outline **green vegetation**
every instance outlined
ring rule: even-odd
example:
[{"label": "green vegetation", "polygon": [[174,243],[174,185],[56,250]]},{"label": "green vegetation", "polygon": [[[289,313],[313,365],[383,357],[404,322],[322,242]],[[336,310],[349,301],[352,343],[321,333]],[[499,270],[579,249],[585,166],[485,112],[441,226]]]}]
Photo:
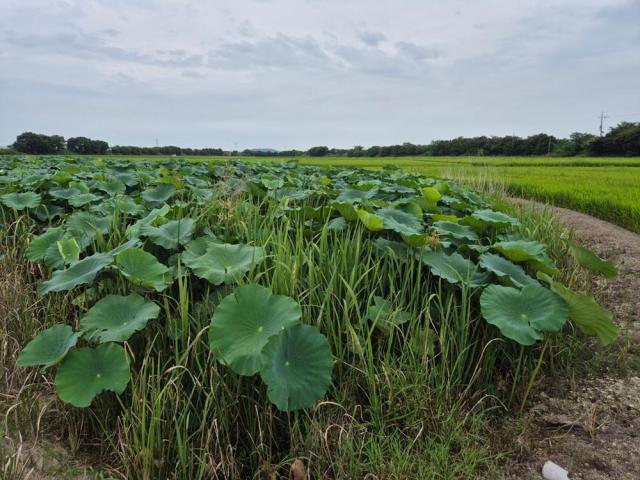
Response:
[{"label": "green vegetation", "polygon": [[[609,314],[579,288],[573,261],[610,277],[616,269],[592,253],[578,247],[552,222],[516,218],[460,184],[390,167],[379,171],[280,164],[233,163],[6,157],[0,159],[1,268],[29,281],[9,314],[2,318],[4,378],[0,376],[8,403],[7,429],[26,430],[25,419],[38,426],[54,423],[74,437],[100,446],[98,453],[120,478],[255,478],[284,476],[293,458],[304,458],[314,478],[471,478],[492,477],[496,454],[483,445],[483,426],[489,410],[498,406],[523,409],[542,364],[576,329],[610,343],[618,334]],[[40,396],[55,392],[59,398],[52,413],[40,412]]]}]

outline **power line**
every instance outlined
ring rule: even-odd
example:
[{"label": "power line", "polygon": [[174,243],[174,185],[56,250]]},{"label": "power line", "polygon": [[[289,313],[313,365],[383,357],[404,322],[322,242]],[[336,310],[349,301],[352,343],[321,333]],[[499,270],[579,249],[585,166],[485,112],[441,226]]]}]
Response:
[{"label": "power line", "polygon": [[600,124],[599,129],[601,138],[604,134],[603,127],[603,123],[605,118],[610,118],[609,116],[605,116],[603,111],[602,113],[601,111],[601,115],[599,116],[600,120]]}]

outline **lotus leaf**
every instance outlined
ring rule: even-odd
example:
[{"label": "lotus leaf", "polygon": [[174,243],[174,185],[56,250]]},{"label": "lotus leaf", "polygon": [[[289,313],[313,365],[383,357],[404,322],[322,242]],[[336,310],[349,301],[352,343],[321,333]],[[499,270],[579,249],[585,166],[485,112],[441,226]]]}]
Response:
[{"label": "lotus leaf", "polygon": [[467,240],[475,242],[479,241],[479,237],[470,227],[453,222],[443,221],[436,221],[433,225],[439,234],[462,240]]},{"label": "lotus leaf", "polygon": [[65,265],[70,264],[79,260],[80,252],[81,250],[75,238],[71,237],[71,238],[59,240],[55,243],[59,252],[59,253],[63,260]]},{"label": "lotus leaf", "polygon": [[413,215],[394,208],[384,208],[376,211],[377,215],[383,218],[384,222],[384,229],[391,230],[403,235],[418,235],[423,233],[423,229],[422,222]]},{"label": "lotus leaf", "polygon": [[224,298],[214,311],[209,332],[209,346],[219,360],[228,365],[239,375],[254,375],[262,369],[264,360],[262,351],[271,337],[298,323],[301,316],[301,309],[297,302],[290,297],[279,295],[273,295],[271,290],[256,284],[250,284],[236,288],[234,293]]},{"label": "lotus leaf", "polygon": [[374,305],[369,306],[367,313],[367,318],[373,322],[377,328],[387,334],[398,326],[409,321],[412,317],[410,313],[402,310],[394,309],[391,301],[379,296],[374,296]]},{"label": "lotus leaf", "polygon": [[488,281],[488,276],[479,272],[473,262],[456,253],[448,255],[443,252],[439,251],[424,251],[419,253],[418,257],[423,263],[429,267],[432,274],[436,276],[440,277],[453,284],[462,282],[463,283],[475,287],[486,285]]},{"label": "lotus leaf", "polygon": [[70,290],[76,286],[89,283],[93,281],[98,273],[105,267],[109,265],[114,261],[111,255],[103,253],[97,253],[74,263],[68,268],[64,270],[54,272],[51,279],[42,283],[37,288],[39,295],[43,296],[51,292],[57,292]]},{"label": "lotus leaf", "polygon": [[195,228],[195,220],[188,218],[181,218],[183,219],[169,221],[165,224],[158,227],[147,225],[142,225],[141,230],[141,235],[146,236],[155,244],[167,249],[173,249],[185,244],[190,240]]},{"label": "lotus leaf", "polygon": [[108,295],[96,303],[85,315],[80,322],[80,329],[85,337],[92,341],[105,342],[120,342],[128,340],[135,332],[144,329],[148,321],[157,318],[161,308],[152,301],[147,301],[135,292],[127,296]]},{"label": "lotus leaf", "polygon": [[517,262],[526,262],[539,271],[552,275],[558,273],[558,270],[550,259],[547,257],[545,245],[537,241],[521,240],[516,240],[512,241],[504,241],[493,244],[492,249],[496,250],[508,259]]},{"label": "lotus leaf", "polygon": [[78,339],[81,334],[74,332],[70,326],[59,324],[42,331],[23,348],[16,362],[18,366],[32,366],[41,365],[46,368],[54,365],[60,362],[65,356],[70,349],[76,345]]},{"label": "lotus leaf", "polygon": [[264,259],[264,251],[261,247],[257,247],[241,244],[223,244],[211,243],[206,247],[206,252],[202,255],[194,258],[191,256],[183,256],[183,261],[193,272],[196,276],[207,280],[214,285],[226,284],[235,282],[243,275],[250,271],[254,265],[261,263]]},{"label": "lotus leaf", "polygon": [[140,196],[144,200],[150,204],[157,205],[165,202],[171,198],[175,193],[176,189],[173,185],[169,184],[161,184],[153,188],[149,189],[142,192]]},{"label": "lotus leaf", "polygon": [[513,286],[519,287],[523,287],[526,285],[538,285],[537,281],[526,274],[522,267],[498,255],[489,253],[483,253],[478,260],[480,266],[493,273],[497,276],[503,279],[507,279]]},{"label": "lotus leaf", "polygon": [[503,227],[516,226],[520,224],[518,220],[504,213],[486,209],[481,210],[477,210],[472,213],[471,217],[483,223],[483,224],[498,228]]},{"label": "lotus leaf", "polygon": [[129,361],[125,350],[120,346],[114,343],[103,343],[94,348],[80,348],[69,353],[59,367],[56,375],[55,382],[58,395],[62,400],[77,407],[88,407],[96,396],[103,391],[112,391],[119,394],[124,391],[130,379]]},{"label": "lotus leaf", "polygon": [[115,258],[117,269],[130,281],[134,284],[151,288],[159,292],[164,290],[170,284],[170,279],[169,268],[158,261],[156,257],[140,248],[131,248],[118,253]]},{"label": "lotus leaf", "polygon": [[260,373],[262,379],[268,387],[267,394],[269,399],[280,411],[293,411],[310,407],[324,396],[331,382],[331,377],[333,366],[333,360],[329,344],[325,336],[312,326],[306,325],[297,325],[271,338],[264,349],[264,366]]},{"label": "lotus leaf", "polygon": [[29,208],[35,208],[39,206],[42,200],[40,194],[33,192],[25,192],[23,193],[8,193],[0,196],[0,201],[7,207],[17,210],[23,210]]},{"label": "lotus leaf", "polygon": [[481,293],[480,302],[482,314],[487,322],[499,328],[503,335],[523,345],[532,345],[537,341],[543,339],[543,332],[556,332],[560,330],[568,318],[569,312],[566,304],[557,294],[539,285],[527,285],[520,290],[515,288],[496,285],[490,285]]},{"label": "lotus leaf", "polygon": [[547,274],[539,273],[538,276],[550,285],[551,289],[565,301],[569,309],[569,317],[578,327],[582,332],[588,335],[597,335],[603,345],[608,345],[616,339],[619,333],[619,328],[613,321],[613,317],[611,313],[599,305],[593,297],[573,291],[558,282],[554,281]]},{"label": "lotus leaf", "polygon": [[365,227],[370,231],[379,231],[383,229],[383,225],[384,221],[383,218],[375,214],[369,212],[363,209],[355,209],[357,215],[360,220]]},{"label": "lotus leaf", "polygon": [[590,250],[571,242],[569,245],[571,251],[574,257],[579,264],[587,269],[597,273],[601,273],[605,278],[614,278],[618,273],[617,268],[610,262],[603,259]]}]

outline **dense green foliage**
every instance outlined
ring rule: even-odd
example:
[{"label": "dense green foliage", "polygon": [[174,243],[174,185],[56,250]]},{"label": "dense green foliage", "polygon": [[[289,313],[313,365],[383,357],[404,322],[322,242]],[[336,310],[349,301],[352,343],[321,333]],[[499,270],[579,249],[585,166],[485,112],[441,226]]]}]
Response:
[{"label": "dense green foliage", "polygon": [[[448,140],[436,140],[424,145],[409,143],[395,145],[345,148],[330,148],[326,146],[315,146],[305,150],[278,151],[273,149],[246,149],[241,152],[235,151],[225,151],[220,148],[189,148],[174,146],[163,146],[147,147],[115,145],[109,149],[107,142],[80,137],[69,138],[66,147],[69,152],[81,154],[103,154],[128,155],[223,156],[223,155],[264,157],[297,156],[323,157],[331,156],[367,157],[441,156],[540,156],[544,155],[563,156],[640,156],[640,123],[623,122],[612,128],[606,135],[599,137],[588,133],[574,132],[567,138],[559,138],[547,134],[541,133],[525,137],[513,136],[501,136],[459,137]],[[51,154],[62,153],[65,148],[64,137],[40,135],[27,132],[18,136],[13,146],[18,152],[33,154]]]},{"label": "dense green foliage", "polygon": [[[243,478],[269,475],[294,455],[312,459],[313,475],[324,478],[360,478],[368,474],[411,478],[457,478],[474,476],[483,461],[454,424],[459,413],[488,394],[511,404],[518,385],[535,373],[535,340],[550,344],[568,321],[608,343],[616,329],[591,298],[564,285],[546,245],[532,239],[517,219],[492,207],[484,198],[456,183],[396,169],[376,171],[281,164],[229,164],[7,157],[0,160],[0,214],[7,231],[4,243],[27,244],[21,254],[41,265],[45,276],[38,290],[50,306],[41,333],[25,345],[19,364],[49,366],[60,398],[74,406],[96,409],[86,422],[95,425],[111,458],[117,454],[119,471],[127,478]],[[602,273],[613,271],[602,260],[581,252],[579,257]],[[490,297],[495,287],[512,299],[508,309]],[[392,459],[409,450],[415,451],[415,462],[397,462]],[[495,386],[506,378],[513,384],[510,392]],[[559,247],[568,252],[574,244],[564,239]],[[529,335],[512,334],[524,325]],[[464,460],[451,464],[453,455]]]},{"label": "dense green foliage", "polygon": [[95,140],[85,137],[73,137],[68,139],[67,138],[66,146],[67,150],[72,153],[83,154],[106,154],[109,147],[107,142],[99,140]]}]

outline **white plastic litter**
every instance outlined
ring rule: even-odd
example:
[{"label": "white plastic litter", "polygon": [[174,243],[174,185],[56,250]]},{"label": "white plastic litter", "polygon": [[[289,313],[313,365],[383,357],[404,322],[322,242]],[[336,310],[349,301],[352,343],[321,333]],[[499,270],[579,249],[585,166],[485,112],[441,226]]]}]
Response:
[{"label": "white plastic litter", "polygon": [[568,476],[568,471],[551,461],[547,461],[543,466],[542,471],[543,477],[547,480],[570,480]]}]

